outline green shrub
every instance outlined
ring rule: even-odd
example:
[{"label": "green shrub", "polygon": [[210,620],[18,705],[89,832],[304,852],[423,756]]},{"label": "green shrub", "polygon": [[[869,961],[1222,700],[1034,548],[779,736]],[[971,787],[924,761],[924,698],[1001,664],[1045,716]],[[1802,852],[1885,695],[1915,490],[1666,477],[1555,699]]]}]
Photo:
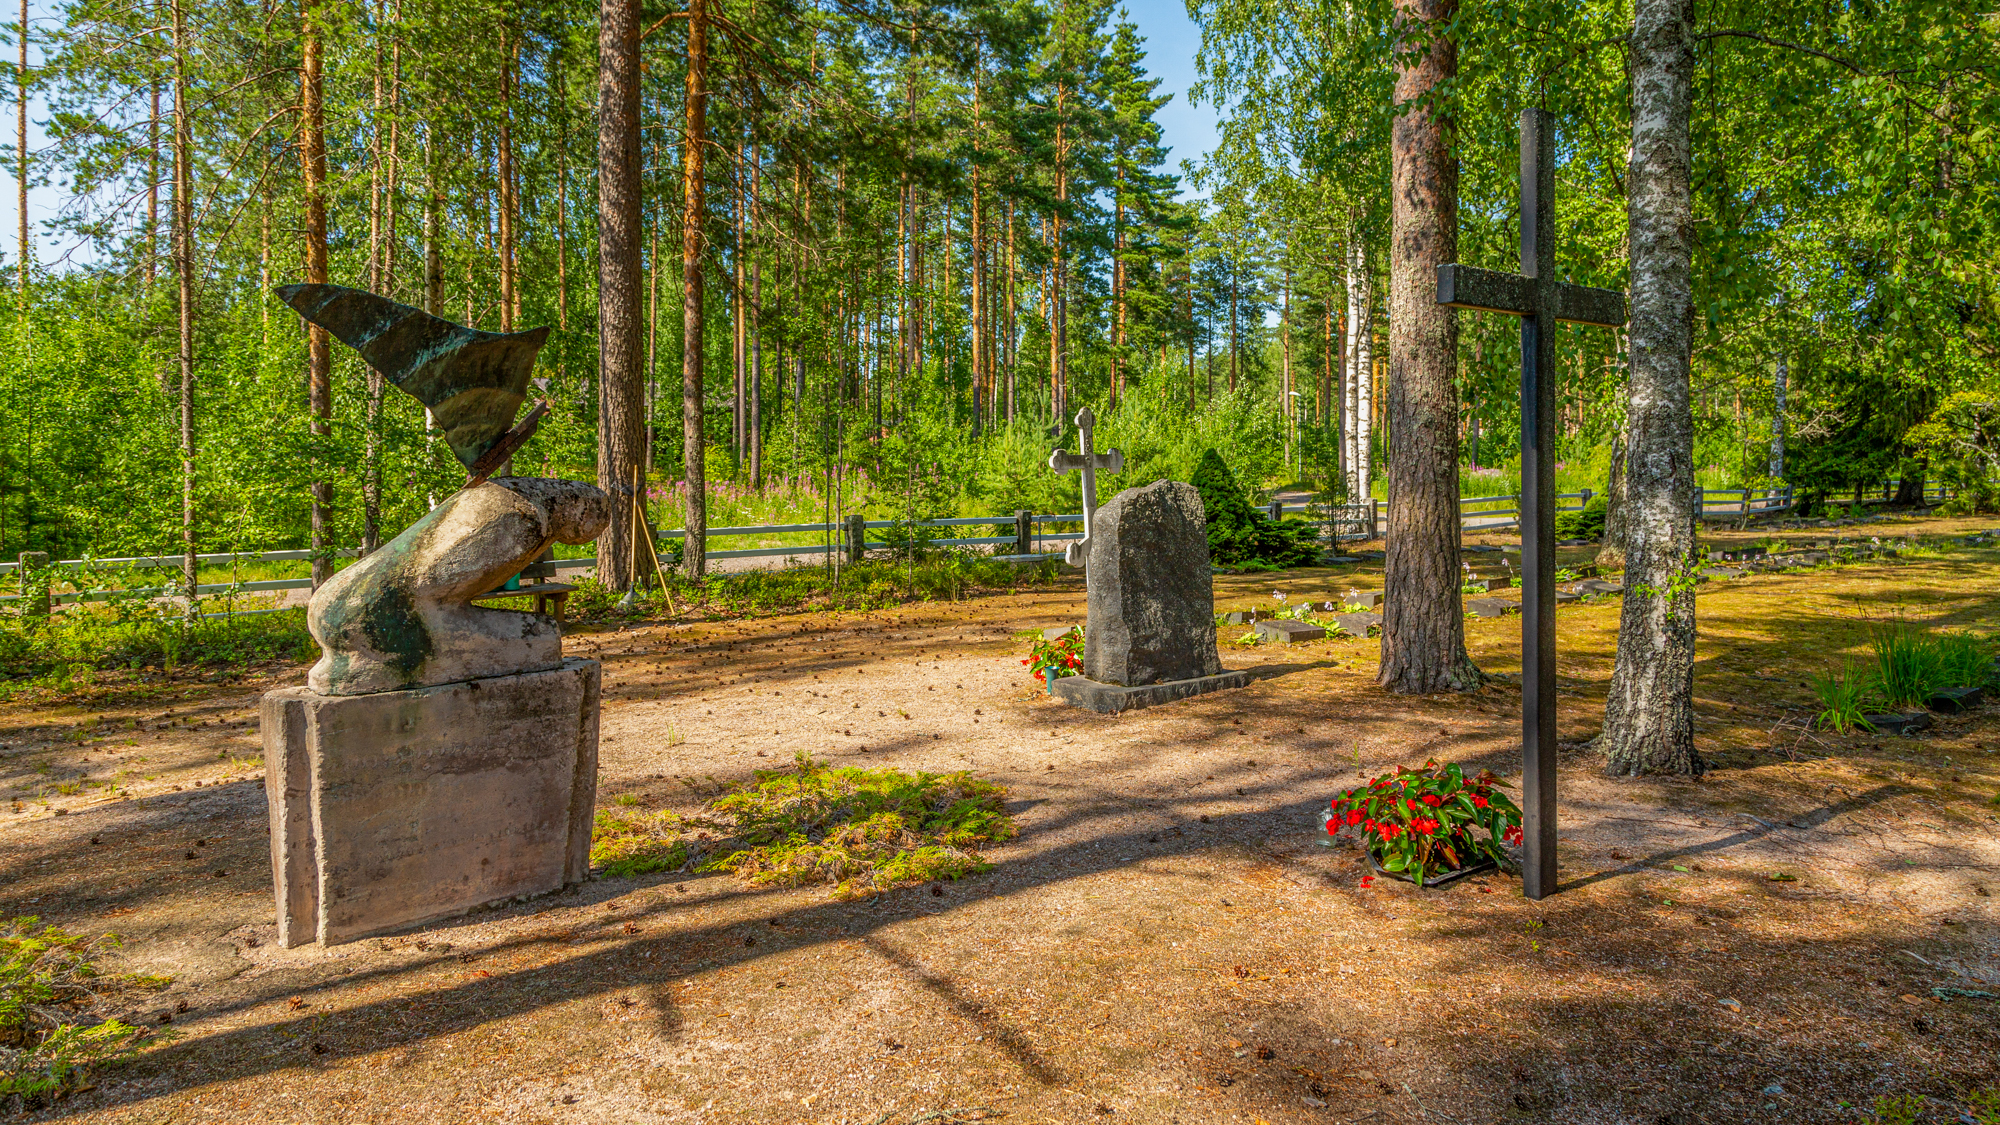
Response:
[{"label": "green shrub", "polygon": [[1599,539],[1603,536],[1608,508],[1606,500],[1600,496],[1594,498],[1578,512],[1564,512],[1557,515],[1555,532],[1558,538]]},{"label": "green shrub", "polygon": [[1218,565],[1265,571],[1316,563],[1321,555],[1318,526],[1304,521],[1274,521],[1251,507],[1242,487],[1214,448],[1205,451],[1189,482],[1199,491],[1204,504],[1211,561]]},{"label": "green shrub", "polygon": [[0,923],[0,1103],[35,1104],[53,1099],[82,1084],[95,1066],[128,1056],[138,1049],[147,1032],[115,1020],[86,1025],[76,1018],[105,986],[91,958],[117,947],[113,934],[87,940],[27,916]]},{"label": "green shrub", "polygon": [[728,870],[756,885],[833,884],[836,898],[863,897],[899,886],[967,876],[991,867],[976,854],[983,845],[1012,838],[1017,829],[1004,810],[1004,789],[961,772],[944,775],[851,767],[831,769],[801,753],[790,770],[757,771],[754,781],[710,802],[701,816],[685,817],[669,812],[646,814],[600,810],[593,834],[592,863],[614,877],[663,870]]}]

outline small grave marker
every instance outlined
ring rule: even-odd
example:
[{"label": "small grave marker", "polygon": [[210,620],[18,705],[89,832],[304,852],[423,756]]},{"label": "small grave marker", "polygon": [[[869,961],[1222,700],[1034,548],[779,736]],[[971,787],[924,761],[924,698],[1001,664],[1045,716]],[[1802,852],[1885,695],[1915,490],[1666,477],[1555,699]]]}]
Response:
[{"label": "small grave marker", "polygon": [[1334,615],[1333,619],[1344,631],[1358,637],[1367,637],[1371,629],[1379,629],[1382,619],[1381,614],[1373,612],[1354,612]]},{"label": "small grave marker", "polygon": [[1256,632],[1265,639],[1279,643],[1288,643],[1323,639],[1326,635],[1326,628],[1304,622],[1278,619],[1269,619],[1256,623]]}]

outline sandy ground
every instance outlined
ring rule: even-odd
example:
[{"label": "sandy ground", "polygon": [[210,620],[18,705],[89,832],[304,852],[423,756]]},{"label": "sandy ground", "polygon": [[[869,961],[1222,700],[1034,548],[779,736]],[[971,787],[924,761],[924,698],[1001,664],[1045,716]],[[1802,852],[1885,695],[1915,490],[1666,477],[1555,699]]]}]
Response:
[{"label": "sandy ground", "polygon": [[[1910,740],[1804,734],[1805,674],[1864,644],[1864,619],[1893,612],[1960,625],[2000,627],[2000,551],[1961,549],[1945,557],[1716,582],[1701,591],[1697,740],[1716,768],[1703,780],[1606,780],[1588,751],[1574,750],[1563,773],[1562,894],[1529,904],[1515,879],[1493,875],[1427,892],[1383,880],[1364,890],[1358,850],[1318,846],[1315,811],[1336,787],[1431,755],[1516,772],[1519,690],[1497,683],[1466,697],[1390,698],[1373,688],[1374,641],[1243,648],[1224,630],[1224,664],[1257,673],[1252,687],[1113,718],[1055,704],[1024,673],[1022,631],[1081,620],[1082,585],[877,612],[615,629],[573,636],[570,651],[606,662],[601,797],[683,809],[802,750],[833,762],[976,772],[1008,786],[1021,837],[991,852],[995,870],[964,881],[841,904],[821,890],[755,891],[725,875],[608,880],[411,933],[324,950],[275,948],[255,698],[303,672],[277,666],[242,684],[180,684],[173,697],[126,703],[107,685],[97,696],[0,708],[0,781],[27,795],[78,776],[125,776],[123,794],[87,790],[0,809],[0,904],[81,931],[127,935],[114,969],[171,974],[169,989],[124,1000],[128,1015],[179,1033],[87,1091],[26,1119],[89,1122],[1219,1122],[1848,1122],[1878,1095],[1922,1095],[1938,1121],[1955,1120],[1969,1093],[1996,1087],[1996,1002],[1931,989],[2000,992],[1999,712],[1987,707]],[[1581,742],[1598,728],[1618,613],[1613,599],[1561,610],[1562,737]],[[1220,610],[1379,585],[1379,568],[1217,579]],[[1518,669],[1518,617],[1466,622],[1474,658],[1493,673]]]}]

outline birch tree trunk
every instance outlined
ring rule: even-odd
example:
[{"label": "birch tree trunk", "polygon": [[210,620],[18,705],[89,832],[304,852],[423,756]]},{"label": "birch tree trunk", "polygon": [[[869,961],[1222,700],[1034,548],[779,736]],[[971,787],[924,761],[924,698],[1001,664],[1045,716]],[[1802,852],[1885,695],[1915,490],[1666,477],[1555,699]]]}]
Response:
[{"label": "birch tree trunk", "polygon": [[597,578],[611,589],[630,590],[632,583],[634,468],[642,463],[644,444],[644,371],[642,366],[640,137],[639,132],[639,0],[602,0],[599,45],[599,360],[600,400],[597,484],[611,499],[608,529],[598,540]]},{"label": "birch tree trunk", "polygon": [[[1456,77],[1456,45],[1443,31],[1456,14],[1457,0],[1396,0],[1399,73],[1394,97],[1399,107],[1392,134],[1392,229],[1389,296],[1390,346],[1389,415],[1396,442],[1388,466],[1388,521],[1379,684],[1393,692],[1420,694],[1477,689],[1482,678],[1466,652],[1459,587],[1458,402],[1455,386],[1457,335],[1454,311],[1437,305],[1437,266],[1456,260],[1457,167],[1446,123],[1417,102]],[[1366,464],[1368,396],[1364,385],[1357,435]],[[1356,338],[1368,340],[1365,303]],[[1357,363],[1357,382],[1368,378],[1367,367]]]},{"label": "birch tree trunk", "polygon": [[1695,537],[1693,444],[1690,396],[1692,218],[1689,126],[1693,70],[1694,0],[1636,0],[1631,41],[1632,137],[1628,215],[1631,272],[1625,518],[1625,584],[1617,657],[1607,701],[1603,743],[1612,775],[1652,773],[1699,774],[1703,766],[1693,745],[1691,704],[1695,610],[1692,583]]},{"label": "birch tree trunk", "polygon": [[1356,251],[1358,265],[1356,306],[1355,353],[1356,412],[1353,423],[1359,485],[1358,498],[1364,501],[1372,496],[1372,437],[1376,416],[1376,390],[1374,377],[1372,281],[1367,266],[1365,245],[1358,245]]},{"label": "birch tree trunk", "polygon": [[1772,382],[1774,400],[1769,465],[1768,473],[1776,486],[1783,480],[1785,468],[1786,414],[1786,399],[1788,388],[1788,360],[1781,352],[1776,359]]},{"label": "birch tree trunk", "polygon": [[1626,472],[1628,446],[1626,428],[1622,425],[1614,433],[1608,480],[1605,494],[1606,512],[1603,535],[1595,561],[1600,568],[1606,570],[1620,570],[1624,568]]}]

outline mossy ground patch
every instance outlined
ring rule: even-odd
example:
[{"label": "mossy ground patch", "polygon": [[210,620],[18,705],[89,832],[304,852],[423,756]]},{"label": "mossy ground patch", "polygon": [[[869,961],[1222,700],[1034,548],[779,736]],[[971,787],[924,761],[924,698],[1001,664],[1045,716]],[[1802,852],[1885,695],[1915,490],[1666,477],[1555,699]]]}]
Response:
[{"label": "mossy ground patch", "polygon": [[592,864],[608,875],[624,877],[656,871],[725,870],[763,887],[832,884],[837,898],[860,897],[901,886],[965,877],[991,866],[976,854],[982,846],[1012,838],[1017,830],[1004,809],[1005,789],[962,772],[945,774],[851,767],[831,769],[801,753],[791,769],[758,771],[753,780],[708,803],[700,815],[601,809],[593,833]]}]

